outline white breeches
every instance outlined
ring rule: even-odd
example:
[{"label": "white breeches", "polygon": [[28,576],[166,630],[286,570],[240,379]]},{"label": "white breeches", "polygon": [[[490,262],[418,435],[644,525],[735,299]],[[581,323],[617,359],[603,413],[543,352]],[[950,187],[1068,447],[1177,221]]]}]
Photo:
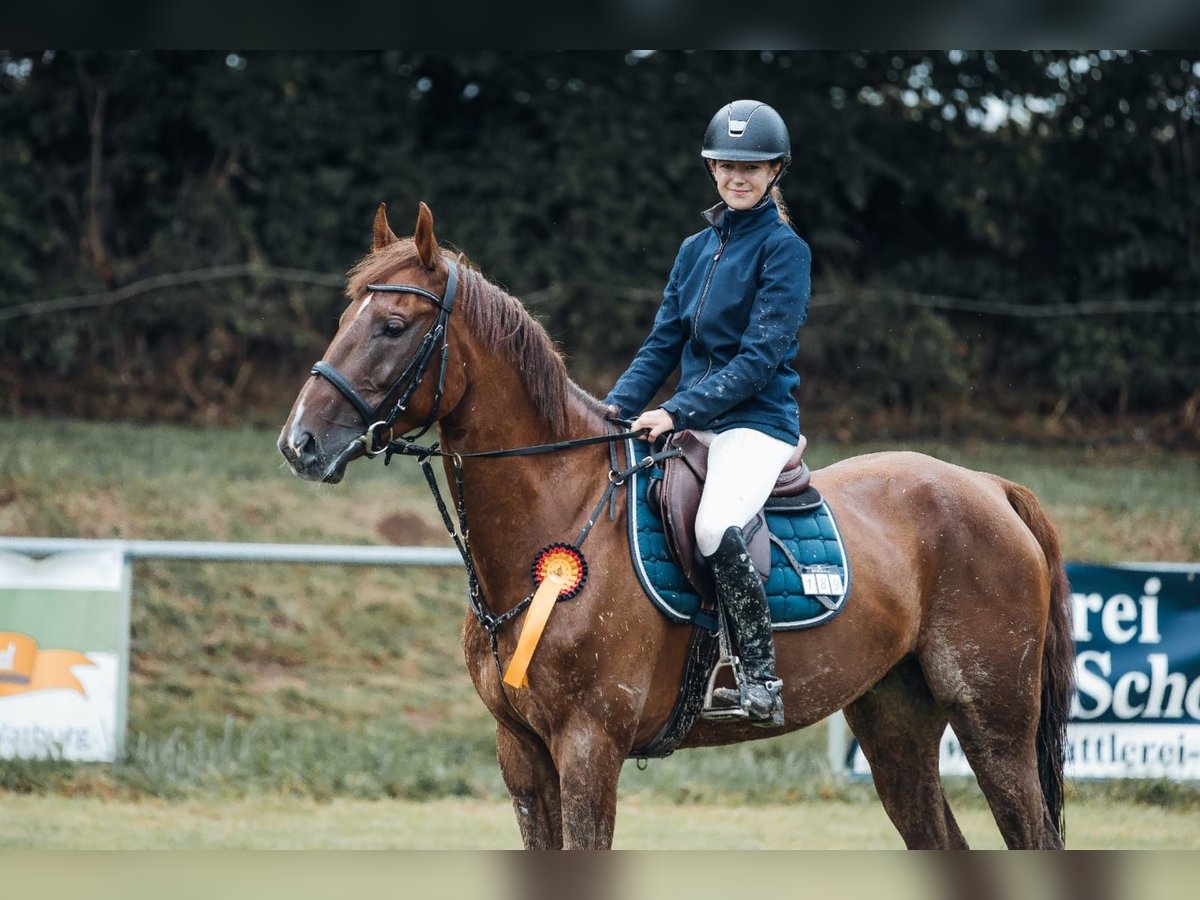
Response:
[{"label": "white breeches", "polygon": [[752,429],[738,428],[717,434],[711,445],[708,460],[708,472],[695,523],[697,546],[702,556],[710,556],[715,552],[726,530],[732,526],[743,527],[762,507],[796,446]]}]

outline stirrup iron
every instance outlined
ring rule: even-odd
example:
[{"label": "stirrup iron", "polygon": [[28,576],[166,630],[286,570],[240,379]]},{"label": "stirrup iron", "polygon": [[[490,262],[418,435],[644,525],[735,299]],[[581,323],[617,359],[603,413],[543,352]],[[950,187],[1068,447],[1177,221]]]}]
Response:
[{"label": "stirrup iron", "polygon": [[[740,657],[732,653],[726,614],[722,605],[718,604],[718,629],[719,657],[709,677],[700,716],[702,718],[716,721],[749,718],[749,712],[741,705],[740,697],[746,677]],[[724,696],[722,700],[731,700],[717,705],[713,702],[716,691],[729,692],[730,688],[717,688],[718,675],[725,669],[730,669],[734,680],[733,696]]]}]

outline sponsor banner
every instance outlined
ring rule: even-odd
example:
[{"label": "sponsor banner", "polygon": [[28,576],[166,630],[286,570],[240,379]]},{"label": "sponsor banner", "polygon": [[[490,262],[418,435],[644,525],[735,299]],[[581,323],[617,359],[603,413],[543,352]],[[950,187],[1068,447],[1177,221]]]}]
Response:
[{"label": "sponsor banner", "polygon": [[128,659],[128,587],[123,554],[119,550],[61,554],[42,560],[0,551],[0,758],[55,758],[79,761],[114,761],[123,740]]},{"label": "sponsor banner", "polygon": [[[1200,565],[1155,564],[1106,566],[1067,564],[1071,587],[1072,632],[1076,645],[1075,677],[1077,690],[1070,712],[1066,773],[1073,778],[1131,778],[1200,779]],[[966,756],[949,728],[941,743],[941,772],[948,775],[972,775]],[[866,760],[857,746],[853,747],[850,771],[856,775],[870,775]]]}]

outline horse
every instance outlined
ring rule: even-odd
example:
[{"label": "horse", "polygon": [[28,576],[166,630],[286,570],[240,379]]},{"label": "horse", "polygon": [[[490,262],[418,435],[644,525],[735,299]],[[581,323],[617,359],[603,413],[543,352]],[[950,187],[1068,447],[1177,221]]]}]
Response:
[{"label": "horse", "polygon": [[[660,732],[678,696],[691,627],[669,621],[649,603],[635,575],[624,523],[600,514],[587,538],[587,582],[576,598],[555,605],[527,672],[527,687],[515,688],[501,680],[501,663],[512,659],[530,587],[530,565],[541,549],[575,533],[610,483],[610,450],[587,440],[611,430],[605,406],[573,382],[550,336],[517,300],[490,281],[462,255],[439,246],[428,207],[421,202],[412,237],[397,238],[381,203],[375,216],[371,251],[348,272],[347,304],[332,341],[302,388],[280,433],[278,448],[297,476],[337,484],[353,460],[378,455],[399,431],[436,429],[453,501],[471,517],[465,561],[493,615],[491,632],[469,611],[461,628],[465,661],[478,695],[496,720],[497,757],[526,849],[611,847],[622,761]],[[842,711],[867,760],[885,811],[908,848],[966,848],[939,777],[939,742],[948,723],[953,727],[1005,842],[1011,848],[1062,848],[1065,733],[1074,655],[1068,616],[1068,586],[1055,529],[1031,491],[1010,481],[911,452],[882,452],[850,458],[812,473],[812,481],[836,514],[854,578],[843,613],[818,629],[775,633],[787,720],[783,726],[763,729],[741,721],[697,721],[682,747],[725,745],[790,732]],[[504,448],[576,442],[554,454],[470,457]]]}]

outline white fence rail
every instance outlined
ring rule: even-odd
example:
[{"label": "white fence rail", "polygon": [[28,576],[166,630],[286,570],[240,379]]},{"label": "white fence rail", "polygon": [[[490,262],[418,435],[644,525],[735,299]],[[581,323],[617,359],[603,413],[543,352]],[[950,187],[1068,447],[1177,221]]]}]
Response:
[{"label": "white fence rail", "polygon": [[21,553],[32,556],[46,556],[68,552],[109,551],[121,553],[128,559],[164,559],[227,562],[304,563],[377,565],[463,566],[458,550],[451,548],[362,546],[344,545],[248,543],[145,540],[119,540],[31,537],[0,537],[0,550]]}]

